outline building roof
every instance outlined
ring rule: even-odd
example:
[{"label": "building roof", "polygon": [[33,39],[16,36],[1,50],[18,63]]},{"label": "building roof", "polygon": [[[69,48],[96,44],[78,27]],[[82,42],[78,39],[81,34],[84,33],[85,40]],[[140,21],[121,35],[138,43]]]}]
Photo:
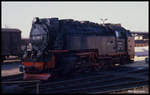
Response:
[{"label": "building roof", "polygon": [[20,32],[22,31],[16,28],[2,28],[2,32]]}]

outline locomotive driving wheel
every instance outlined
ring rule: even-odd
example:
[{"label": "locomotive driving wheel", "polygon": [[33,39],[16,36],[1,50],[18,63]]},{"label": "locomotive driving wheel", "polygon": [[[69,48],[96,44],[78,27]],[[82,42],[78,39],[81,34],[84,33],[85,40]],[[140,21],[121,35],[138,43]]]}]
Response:
[{"label": "locomotive driving wheel", "polygon": [[77,57],[69,56],[71,57],[67,57],[63,58],[63,59],[60,66],[59,74],[63,76],[67,75],[71,75],[75,70],[76,58]]}]

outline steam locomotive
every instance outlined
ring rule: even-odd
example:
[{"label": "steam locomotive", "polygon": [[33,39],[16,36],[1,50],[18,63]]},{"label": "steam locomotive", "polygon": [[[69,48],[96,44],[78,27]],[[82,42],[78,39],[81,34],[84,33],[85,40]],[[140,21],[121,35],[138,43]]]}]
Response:
[{"label": "steam locomotive", "polygon": [[33,20],[30,35],[30,43],[26,51],[23,56],[22,61],[22,66],[20,66],[20,71],[25,73],[24,74],[24,79],[35,79],[46,80],[52,76],[54,74],[59,73],[60,75],[64,75],[71,74],[71,72],[86,70],[90,70],[101,69],[107,67],[111,67],[115,65],[116,64],[120,64],[120,65],[124,64],[129,63],[134,60],[134,37],[132,37],[131,32],[122,27],[121,25],[117,24],[109,24],[111,23],[103,24],[99,24],[88,21],[79,21],[71,19],[46,18],[39,18],[37,17]]}]

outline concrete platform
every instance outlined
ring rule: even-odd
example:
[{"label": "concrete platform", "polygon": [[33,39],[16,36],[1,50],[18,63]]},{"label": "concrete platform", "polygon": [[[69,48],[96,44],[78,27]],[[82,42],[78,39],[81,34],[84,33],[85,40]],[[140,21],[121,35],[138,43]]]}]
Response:
[{"label": "concrete platform", "polygon": [[11,63],[5,63],[4,65],[4,62],[2,66],[1,64],[1,76],[6,76],[13,75],[21,73],[20,71],[19,73],[19,68],[18,68],[20,64],[21,66],[21,63],[19,62],[13,62]]}]

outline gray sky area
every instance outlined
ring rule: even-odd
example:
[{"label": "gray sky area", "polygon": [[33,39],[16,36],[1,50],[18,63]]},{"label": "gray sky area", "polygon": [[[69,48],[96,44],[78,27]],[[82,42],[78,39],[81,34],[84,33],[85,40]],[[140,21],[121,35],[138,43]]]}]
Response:
[{"label": "gray sky area", "polygon": [[105,19],[105,18],[109,19],[105,22],[108,23],[121,23],[123,27],[124,27],[129,30],[133,31],[150,32],[148,31],[149,23],[149,18],[148,2],[1,2],[2,4],[2,17],[1,15],[2,23],[2,27],[19,28],[22,32],[22,37],[25,38],[29,37],[29,33],[31,28],[32,20],[35,17],[47,18],[52,17],[57,17],[60,19],[72,19],[79,20],[83,21],[86,20],[98,23],[101,23],[100,19]]}]

